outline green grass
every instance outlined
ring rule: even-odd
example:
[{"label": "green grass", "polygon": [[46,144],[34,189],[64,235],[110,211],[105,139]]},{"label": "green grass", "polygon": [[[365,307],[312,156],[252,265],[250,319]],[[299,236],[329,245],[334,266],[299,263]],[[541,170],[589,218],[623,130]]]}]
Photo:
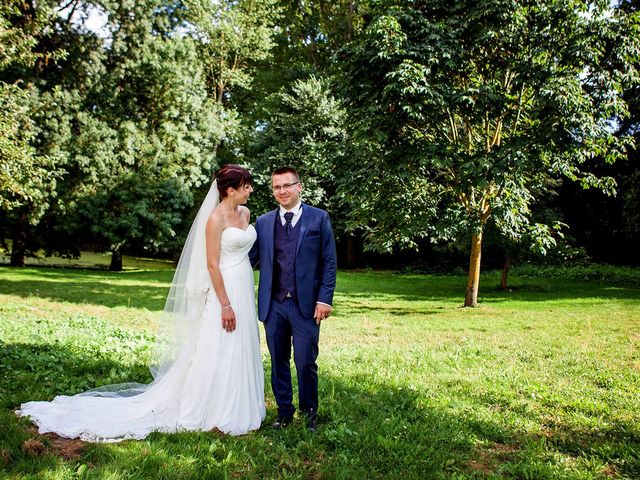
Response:
[{"label": "green grass", "polygon": [[[172,271],[145,267],[120,273],[92,270],[40,268],[16,269],[0,267],[0,473],[11,478],[73,479],[188,478],[342,478],[346,479],[481,478],[562,479],[640,478],[640,286],[631,283],[512,277],[512,293],[497,291],[498,275],[483,275],[479,309],[461,309],[465,278],[452,276],[398,275],[382,272],[339,272],[335,315],[323,324],[321,335],[320,372],[321,420],[317,434],[308,434],[300,420],[283,432],[269,429],[277,411],[267,382],[267,418],[261,430],[242,437],[228,437],[213,433],[153,434],[144,441],[83,445],[78,456],[65,459],[51,439],[35,433],[26,419],[17,419],[12,412],[23,400],[50,399],[57,394],[71,394],[104,384],[150,380],[146,367],[154,322],[162,309]],[[24,448],[27,439],[41,440],[44,449]],[[266,369],[269,359],[262,341]]]}]

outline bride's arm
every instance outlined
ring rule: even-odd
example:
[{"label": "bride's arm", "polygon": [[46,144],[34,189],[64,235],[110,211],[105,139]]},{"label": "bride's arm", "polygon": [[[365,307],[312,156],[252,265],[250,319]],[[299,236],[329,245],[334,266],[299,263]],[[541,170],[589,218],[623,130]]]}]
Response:
[{"label": "bride's arm", "polygon": [[207,266],[214,289],[221,306],[222,327],[229,332],[235,330],[236,326],[235,314],[228,298],[219,265],[221,237],[224,226],[222,219],[215,215],[211,215],[206,226],[206,242]]}]

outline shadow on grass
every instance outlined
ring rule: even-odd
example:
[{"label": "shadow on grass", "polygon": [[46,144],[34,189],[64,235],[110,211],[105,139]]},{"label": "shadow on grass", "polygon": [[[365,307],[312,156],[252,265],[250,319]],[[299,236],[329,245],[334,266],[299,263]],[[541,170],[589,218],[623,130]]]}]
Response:
[{"label": "shadow on grass", "polygon": [[[401,478],[408,473],[410,478],[434,478],[478,474],[512,478],[583,478],[584,473],[567,471],[566,461],[574,462],[580,457],[586,463],[606,465],[630,478],[640,478],[640,437],[637,425],[631,422],[617,424],[605,429],[575,429],[561,422],[552,428],[543,428],[544,433],[538,436],[524,433],[503,421],[482,418],[474,413],[473,404],[483,405],[479,399],[466,395],[459,398],[430,396],[431,401],[413,389],[373,382],[365,376],[358,378],[330,377],[321,385],[322,397],[328,399],[329,418],[324,437],[342,439],[337,451],[349,450],[353,456],[360,455],[364,465],[373,464],[384,457],[385,477]],[[454,408],[441,408],[442,404],[449,404]],[[456,408],[456,404],[468,407]],[[534,422],[542,419],[532,418]]]},{"label": "shadow on grass", "polygon": [[343,316],[347,316],[371,312],[379,312],[383,311],[385,314],[396,317],[402,317],[406,315],[419,315],[421,316],[434,315],[442,313],[443,308],[430,308],[423,306],[419,306],[415,307],[411,306],[405,307],[386,307],[382,308],[378,306],[372,306],[351,301],[351,302],[346,303],[339,302],[336,308],[336,314]]},{"label": "shadow on grass", "polygon": [[110,307],[122,306],[152,310],[163,310],[173,271],[121,272],[117,273],[81,270],[57,269],[18,270],[0,269],[0,274],[5,273],[0,279],[0,294],[15,295],[26,298],[35,297],[57,301],[84,304],[92,304]]},{"label": "shadow on grass", "polygon": [[0,363],[4,375],[0,379],[1,402],[3,406],[14,406],[27,400],[47,400],[58,394],[69,395],[107,384],[134,382],[151,382],[150,370],[143,364],[124,365],[115,361],[106,354],[90,351],[77,351],[58,345],[40,345],[17,343],[0,343]]},{"label": "shadow on grass", "polygon": [[[275,431],[268,427],[276,414],[269,388],[266,384],[268,408],[267,419],[260,430],[238,438],[211,432],[186,432],[175,434],[153,434],[143,441],[131,441],[118,444],[86,444],[79,458],[63,460],[51,446],[51,441],[34,433],[26,419],[17,419],[12,412],[22,401],[52,398],[54,394],[69,394],[105,383],[149,380],[143,365],[125,366],[108,359],[74,352],[62,346],[37,347],[21,344],[7,344],[0,350],[0,363],[6,373],[0,380],[3,399],[0,414],[0,460],[4,473],[10,476],[26,475],[32,478],[75,478],[78,466],[87,465],[87,478],[227,478],[363,478],[378,479],[449,478],[482,478],[489,476],[512,478],[584,478],[585,471],[568,470],[559,455],[575,459],[580,457],[618,466],[620,473],[633,477],[639,472],[638,449],[637,431],[627,424],[604,432],[571,431],[565,427],[562,435],[537,437],[520,433],[516,427],[478,417],[471,408],[452,408],[473,398],[444,398],[408,388],[373,381],[367,376],[343,376],[320,372],[321,407],[319,429],[314,435],[307,432],[299,418],[287,430]],[[45,448],[38,451],[22,448],[29,437],[41,441]],[[93,384],[85,384],[88,377],[94,378]],[[61,368],[51,368],[58,362]]]}]

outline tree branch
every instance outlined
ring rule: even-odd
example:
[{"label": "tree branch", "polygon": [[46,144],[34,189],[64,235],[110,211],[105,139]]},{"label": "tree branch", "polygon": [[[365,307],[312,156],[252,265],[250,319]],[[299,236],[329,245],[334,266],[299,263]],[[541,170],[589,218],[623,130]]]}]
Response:
[{"label": "tree branch", "polygon": [[524,94],[525,84],[523,83],[520,90],[518,98],[518,105],[515,122],[514,123],[512,127],[512,132],[515,132],[518,126],[523,108],[523,98]]},{"label": "tree branch", "polygon": [[[67,8],[74,3],[77,3],[78,0],[70,0],[69,2],[64,5],[61,5],[56,11],[59,13],[66,9]],[[74,8],[75,10],[75,7]]]},{"label": "tree branch", "polygon": [[491,147],[496,146],[500,146],[501,138],[502,127],[504,118],[504,114],[497,120],[496,125],[496,127],[494,135],[491,142]]},{"label": "tree branch", "polygon": [[447,108],[447,112],[451,129],[453,141],[454,144],[457,144],[459,140],[457,133],[457,128],[456,130],[454,119],[451,112],[449,108]]},{"label": "tree branch", "polygon": [[485,113],[483,121],[484,135],[485,139],[485,144],[486,152],[489,153],[491,149],[491,146],[489,138],[490,134],[490,124],[489,115],[488,111],[485,111]]},{"label": "tree branch", "polygon": [[68,8],[69,6],[73,5],[73,6],[66,19],[67,23],[71,22],[71,20],[78,6],[78,0],[71,0],[65,5],[56,11],[59,13],[64,10]]},{"label": "tree branch", "polygon": [[471,155],[473,151],[472,146],[473,137],[472,134],[472,128],[470,122],[468,118],[464,119],[466,135],[467,147],[467,155]]}]

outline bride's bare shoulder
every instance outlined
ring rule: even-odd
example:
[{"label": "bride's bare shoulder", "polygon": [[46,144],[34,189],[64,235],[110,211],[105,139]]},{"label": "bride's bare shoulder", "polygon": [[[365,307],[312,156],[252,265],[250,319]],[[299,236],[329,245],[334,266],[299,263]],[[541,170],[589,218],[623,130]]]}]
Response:
[{"label": "bride's bare shoulder", "polygon": [[223,230],[225,222],[224,217],[219,209],[214,209],[209,216],[207,222],[207,230]]},{"label": "bride's bare shoulder", "polygon": [[250,210],[245,206],[243,205],[239,206],[239,207],[242,218],[247,220],[248,223],[250,219]]}]

